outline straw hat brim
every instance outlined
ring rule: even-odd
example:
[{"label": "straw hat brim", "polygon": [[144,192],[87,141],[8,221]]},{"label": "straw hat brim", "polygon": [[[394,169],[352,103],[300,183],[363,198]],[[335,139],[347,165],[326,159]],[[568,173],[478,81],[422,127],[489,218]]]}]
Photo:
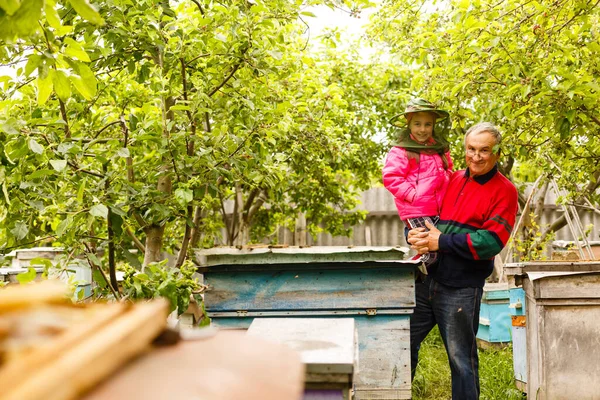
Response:
[{"label": "straw hat brim", "polygon": [[425,109],[423,110],[407,111],[403,113],[396,115],[390,119],[390,123],[394,125],[397,120],[397,119],[401,117],[411,113],[424,112],[430,112],[436,114],[437,118],[437,122],[441,121],[449,117],[449,113],[448,112],[444,110],[434,109]]}]

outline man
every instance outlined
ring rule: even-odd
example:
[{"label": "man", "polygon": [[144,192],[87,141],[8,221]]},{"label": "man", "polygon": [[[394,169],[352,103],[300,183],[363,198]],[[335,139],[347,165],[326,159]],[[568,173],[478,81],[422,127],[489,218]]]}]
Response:
[{"label": "man", "polygon": [[465,135],[465,150],[467,169],[455,172],[452,176],[441,208],[440,219],[437,228],[428,222],[426,232],[423,227],[410,230],[408,242],[421,254],[431,251],[439,251],[439,262],[431,266],[428,275],[416,282],[416,308],[410,324],[412,377],[416,369],[420,344],[434,326],[438,325],[449,358],[452,380],[452,399],[457,400],[478,399],[480,394],[476,337],[478,328],[480,305],[485,279],[493,272],[493,260],[506,244],[514,225],[518,206],[517,191],[513,184],[498,171],[497,164],[500,154],[501,134],[493,124],[484,122],[471,127]]}]

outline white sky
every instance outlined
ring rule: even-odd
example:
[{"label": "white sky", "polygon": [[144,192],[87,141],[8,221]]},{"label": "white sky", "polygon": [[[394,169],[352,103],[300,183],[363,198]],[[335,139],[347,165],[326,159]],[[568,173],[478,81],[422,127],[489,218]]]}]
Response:
[{"label": "white sky", "polygon": [[333,10],[326,6],[322,5],[320,6],[310,7],[306,9],[316,15],[316,18],[305,16],[303,18],[309,25],[311,29],[311,37],[315,37],[320,35],[324,32],[326,28],[336,28],[346,31],[350,34],[357,37],[361,35],[364,31],[364,27],[369,21],[369,17],[375,9],[373,8],[362,11],[359,17],[350,16],[349,13],[338,9]]}]

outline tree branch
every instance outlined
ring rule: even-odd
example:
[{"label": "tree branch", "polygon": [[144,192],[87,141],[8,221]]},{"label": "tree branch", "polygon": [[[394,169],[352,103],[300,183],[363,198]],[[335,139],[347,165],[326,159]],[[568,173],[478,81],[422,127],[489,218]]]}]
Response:
[{"label": "tree branch", "polygon": [[177,259],[175,266],[177,268],[181,267],[185,260],[187,256],[188,245],[189,245],[191,238],[191,231],[192,227],[190,226],[193,218],[193,208],[191,204],[187,208],[187,217],[186,219],[184,235],[180,251],[179,251]]},{"label": "tree branch", "polygon": [[59,100],[59,104],[61,116],[65,123],[64,129],[65,133],[65,138],[70,138],[71,136],[68,119],[64,102],[60,99],[57,100]]},{"label": "tree branch", "polygon": [[88,252],[84,254],[88,262],[92,269],[97,269],[100,273],[105,281],[107,285],[113,294],[114,298],[118,300],[120,299],[120,295],[118,293],[118,286],[113,287],[111,283],[107,278],[104,272],[101,267],[102,266],[97,265],[89,258],[88,253],[94,254],[95,253],[88,243],[84,242],[84,246],[86,247],[87,251]]},{"label": "tree branch", "polygon": [[205,14],[204,10],[201,5],[197,0],[191,0],[198,8],[201,14],[204,16]]},{"label": "tree branch", "polygon": [[117,124],[121,123],[120,119],[109,123],[103,127],[98,131],[96,133],[93,137],[94,139],[98,138],[99,135],[105,130],[111,126]]},{"label": "tree branch", "polygon": [[[209,97],[213,96],[213,95],[221,89],[234,75],[239,68],[240,68],[244,61],[243,62],[243,59],[237,63],[232,70],[228,76],[214,89],[210,92],[209,93]],[[242,54],[241,54],[240,58],[246,53],[249,48],[249,46],[242,50]]]},{"label": "tree branch", "polygon": [[[191,141],[186,136],[186,148],[188,156],[192,156],[194,151],[194,143],[193,139],[196,134],[196,124],[195,119],[188,107],[186,110],[186,114],[190,123],[191,135]],[[186,71],[186,65],[184,59],[180,57],[182,79],[183,97],[187,104],[189,104],[188,99],[188,94]]]},{"label": "tree branch", "polygon": [[128,234],[132,240],[136,248],[143,254],[145,253],[145,248],[143,244],[135,235],[131,230],[130,228],[126,228],[125,231]]}]

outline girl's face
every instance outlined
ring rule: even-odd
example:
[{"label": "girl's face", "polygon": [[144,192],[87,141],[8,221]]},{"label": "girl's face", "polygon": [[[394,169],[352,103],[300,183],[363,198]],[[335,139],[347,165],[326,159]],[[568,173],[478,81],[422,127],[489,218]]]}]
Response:
[{"label": "girl's face", "polygon": [[425,143],[432,137],[434,124],[435,124],[435,118],[434,114],[427,112],[416,112],[411,118],[409,126],[411,133],[416,140],[421,143]]}]

